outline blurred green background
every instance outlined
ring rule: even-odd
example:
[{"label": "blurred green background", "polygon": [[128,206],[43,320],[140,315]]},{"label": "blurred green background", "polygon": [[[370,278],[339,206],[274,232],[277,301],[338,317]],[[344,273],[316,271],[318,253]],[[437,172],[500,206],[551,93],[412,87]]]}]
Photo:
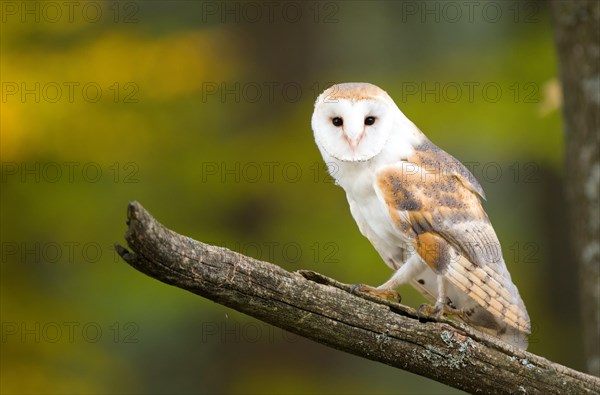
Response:
[{"label": "blurred green background", "polygon": [[[1,389],[2,393],[453,393],[459,392],[424,378],[321,346],[140,274],[118,259],[112,245],[123,240],[127,201],[138,200],[168,227],[184,234],[281,265],[288,270],[312,269],[347,283],[381,284],[392,274],[354,224],[343,191],[332,184],[313,139],[310,122],[315,97],[333,82],[365,81],[380,85],[431,140],[470,166],[489,197],[484,204],[504,248],[505,259],[529,311],[534,329],[529,350],[578,370],[583,368],[575,274],[569,258],[562,193],[563,140],[556,61],[549,15],[544,2],[483,1],[479,2],[354,1],[298,2],[131,1],[39,2],[1,2],[1,240]],[[416,307],[424,300],[408,286],[400,289],[405,303]]]}]

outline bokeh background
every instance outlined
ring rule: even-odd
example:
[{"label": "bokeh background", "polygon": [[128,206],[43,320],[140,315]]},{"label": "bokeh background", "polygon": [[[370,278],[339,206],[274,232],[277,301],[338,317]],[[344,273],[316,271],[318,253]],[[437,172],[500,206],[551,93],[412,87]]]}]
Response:
[{"label": "bokeh background", "polygon": [[[1,316],[2,325],[0,383],[1,393],[455,393],[459,392],[424,378],[321,346],[140,274],[118,259],[112,245],[123,241],[127,201],[138,200],[168,227],[187,235],[281,265],[288,270],[312,269],[347,283],[382,284],[391,274],[353,222],[343,191],[332,183],[311,135],[310,120],[315,97],[333,82],[366,81],[382,86],[430,139],[468,165],[488,193],[484,205],[503,245],[505,259],[533,320],[530,351],[571,367],[583,370],[575,273],[569,258],[562,191],[563,139],[556,60],[549,14],[544,2],[488,1],[475,2],[357,1],[293,2],[146,1],[3,2],[1,28]],[[414,290],[402,287],[403,302],[416,307],[424,301]]]}]

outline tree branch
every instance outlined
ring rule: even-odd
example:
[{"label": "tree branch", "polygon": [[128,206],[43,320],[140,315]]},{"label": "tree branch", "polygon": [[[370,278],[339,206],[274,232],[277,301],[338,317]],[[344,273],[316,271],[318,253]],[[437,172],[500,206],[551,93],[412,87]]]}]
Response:
[{"label": "tree branch", "polygon": [[125,236],[132,252],[117,244],[116,250],[124,260],[138,270],[161,281],[184,289],[284,329],[337,349],[403,369],[465,391],[504,394],[514,393],[541,394],[561,393],[600,394],[600,379],[571,369],[530,353],[515,348],[478,332],[465,325],[449,320],[420,319],[414,309],[400,304],[353,292],[351,287],[314,272],[307,271],[289,272],[275,265],[248,257],[221,247],[208,245],[170,231],[158,222],[138,202],[131,202],[128,208],[128,229]]}]

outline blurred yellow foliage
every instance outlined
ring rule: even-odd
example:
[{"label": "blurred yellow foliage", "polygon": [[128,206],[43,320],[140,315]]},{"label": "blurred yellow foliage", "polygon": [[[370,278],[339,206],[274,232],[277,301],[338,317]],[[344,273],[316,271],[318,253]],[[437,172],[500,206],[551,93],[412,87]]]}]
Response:
[{"label": "blurred yellow foliage", "polygon": [[133,106],[141,100],[147,104],[153,102],[170,102],[199,92],[204,82],[208,80],[226,80],[235,74],[239,60],[236,56],[235,44],[225,32],[219,30],[183,31],[157,38],[143,36],[133,31],[123,29],[109,31],[73,47],[61,48],[51,48],[40,46],[28,51],[13,50],[3,54],[3,95],[1,129],[2,155],[5,160],[23,158],[29,147],[49,144],[47,132],[54,128],[72,128],[80,130],[95,128],[99,134],[109,133],[116,120],[135,136],[135,131],[145,131],[143,117],[130,113],[124,113],[120,107],[100,106],[109,103],[128,103]]}]

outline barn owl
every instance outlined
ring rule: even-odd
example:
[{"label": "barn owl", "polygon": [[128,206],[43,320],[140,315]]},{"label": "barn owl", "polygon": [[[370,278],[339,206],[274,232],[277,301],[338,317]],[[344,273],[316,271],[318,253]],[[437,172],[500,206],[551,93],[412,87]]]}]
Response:
[{"label": "barn owl", "polygon": [[366,83],[345,83],[331,86],[317,98],[312,120],[315,141],[326,163],[331,163],[331,175],[345,191],[351,212],[361,232],[372,244],[384,261],[395,272],[389,280],[377,288],[361,285],[359,290],[383,297],[390,297],[401,284],[409,283],[435,304],[427,307],[437,315],[451,313],[472,326],[525,350],[530,332],[530,320],[524,304],[504,262],[498,239],[479,198],[485,199],[484,191],[473,175],[456,159],[435,145],[405,116],[386,92],[374,85]]}]

